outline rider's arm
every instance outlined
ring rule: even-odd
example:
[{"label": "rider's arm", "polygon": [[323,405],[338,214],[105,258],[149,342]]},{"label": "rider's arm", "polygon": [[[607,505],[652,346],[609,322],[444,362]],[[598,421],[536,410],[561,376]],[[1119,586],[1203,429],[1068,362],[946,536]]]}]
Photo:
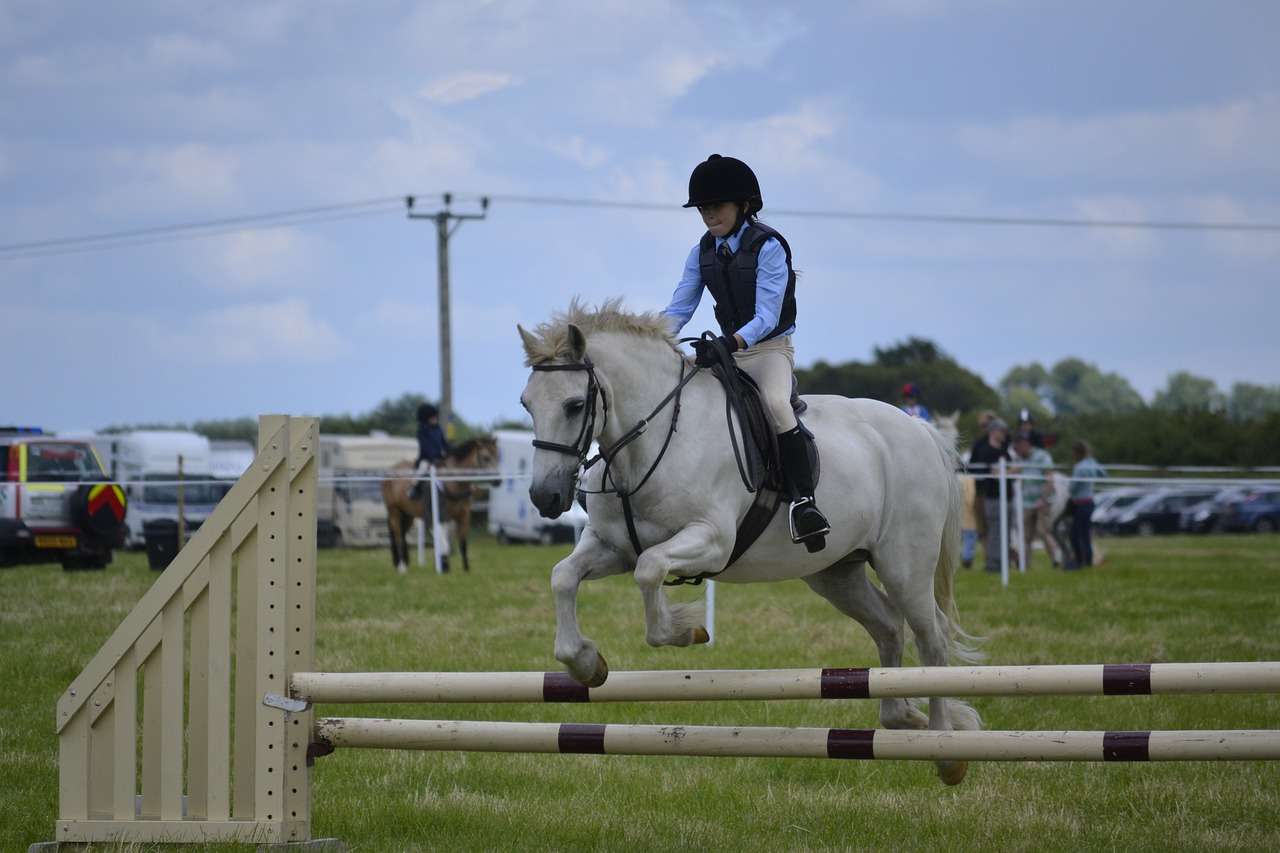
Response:
[{"label": "rider's arm", "polygon": [[677,334],[691,319],[699,304],[703,290],[699,262],[699,246],[695,245],[686,261],[681,279],[675,290],[669,305],[661,312],[669,318],[673,334]]},{"label": "rider's arm", "polygon": [[758,257],[755,302],[755,313],[753,319],[736,331],[748,347],[753,346],[775,328],[778,322],[788,280],[785,251],[777,240],[770,238],[761,247]]}]

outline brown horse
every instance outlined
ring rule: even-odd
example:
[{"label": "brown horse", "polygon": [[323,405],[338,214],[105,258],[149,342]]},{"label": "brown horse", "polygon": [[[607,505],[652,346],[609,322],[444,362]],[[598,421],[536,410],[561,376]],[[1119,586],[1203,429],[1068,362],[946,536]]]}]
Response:
[{"label": "brown horse", "polygon": [[[413,464],[407,461],[395,465],[392,471],[403,471],[405,476],[384,480],[380,486],[387,513],[393,564],[399,573],[407,570],[408,552],[406,533],[411,521],[416,518],[429,518],[429,509],[424,499],[413,496]],[[455,529],[465,571],[469,571],[467,537],[471,522],[471,503],[478,484],[470,481],[446,481],[443,485],[443,500],[439,514],[442,525],[452,524]],[[496,469],[498,456],[496,440],[491,436],[481,436],[466,441],[449,451],[437,470],[442,473]],[[443,567],[447,572],[447,556]]]}]

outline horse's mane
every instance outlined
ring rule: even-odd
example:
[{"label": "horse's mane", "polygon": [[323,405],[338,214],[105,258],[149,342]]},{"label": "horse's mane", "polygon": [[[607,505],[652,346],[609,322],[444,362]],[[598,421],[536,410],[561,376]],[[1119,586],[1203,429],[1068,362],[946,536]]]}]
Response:
[{"label": "horse's mane", "polygon": [[446,455],[451,459],[456,460],[464,458],[472,453],[478,445],[486,441],[492,442],[492,436],[485,436],[476,437],[470,438],[458,445],[449,449]]},{"label": "horse's mane", "polygon": [[674,349],[676,342],[671,332],[669,319],[657,312],[632,313],[623,309],[621,297],[607,299],[592,312],[576,296],[565,311],[555,313],[550,319],[522,336],[526,355],[526,366],[559,358],[566,358],[572,355],[568,329],[570,324],[577,326],[587,337],[596,332],[620,332],[665,342]]}]

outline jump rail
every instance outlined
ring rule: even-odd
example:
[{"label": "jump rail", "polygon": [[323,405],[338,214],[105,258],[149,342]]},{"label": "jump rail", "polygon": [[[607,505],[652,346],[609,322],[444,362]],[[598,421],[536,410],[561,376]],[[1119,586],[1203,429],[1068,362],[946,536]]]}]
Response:
[{"label": "jump rail", "polygon": [[1280,662],[942,668],[615,672],[601,688],[588,689],[559,673],[314,673],[316,419],[263,416],[255,461],[57,702],[59,796],[57,842],[308,842],[311,838],[311,764],[336,747],[598,754],[744,756],[932,760],[1280,760],[1280,731],[1122,732],[961,732],[510,723],[332,718],[313,720],[312,702],[568,702],[1028,695],[1125,695],[1179,693],[1280,693]]},{"label": "jump rail", "polygon": [[295,673],[291,682],[291,696],[315,703],[512,703],[751,700],[1003,696],[1193,694],[1220,693],[1280,693],[1280,662],[1234,662],[1226,663],[1185,663],[956,667],[792,669],[758,670],[623,671],[611,673],[605,685],[589,689],[562,672],[461,672]]}]

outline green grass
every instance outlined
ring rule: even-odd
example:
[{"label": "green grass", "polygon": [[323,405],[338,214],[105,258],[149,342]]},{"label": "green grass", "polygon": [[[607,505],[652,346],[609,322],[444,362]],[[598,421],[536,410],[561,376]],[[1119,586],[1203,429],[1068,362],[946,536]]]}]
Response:
[{"label": "green grass", "polygon": [[[973,764],[963,785],[945,789],[928,763],[462,754],[347,750],[319,760],[314,773],[314,834],[344,838],[356,850],[801,850],[814,849],[983,850],[1280,850],[1280,764]],[[990,662],[1008,664],[1280,659],[1280,537],[1236,536],[1107,541],[1108,564],[1082,573],[1051,572],[1040,562],[1003,592],[993,576],[962,571],[957,592],[966,629],[986,636]],[[384,552],[320,552],[317,668],[327,670],[540,670],[554,668],[549,569],[566,548],[502,547],[481,536],[472,546],[473,572],[438,577],[418,569],[398,578]],[[65,573],[52,565],[0,570],[0,850],[51,838],[57,795],[54,701],[155,577],[140,554],[125,554],[104,573]],[[584,585],[580,609],[584,630],[599,643],[613,669],[875,665],[868,635],[798,583],[718,588],[718,638],[714,647],[650,649],[644,642],[641,603],[626,577]],[[665,704],[319,707],[320,714],[514,720],[868,727],[876,725],[876,704],[857,700]],[[990,729],[1274,728],[1280,725],[1280,696],[976,699]],[[676,597],[701,596],[701,590],[680,589]]]}]

